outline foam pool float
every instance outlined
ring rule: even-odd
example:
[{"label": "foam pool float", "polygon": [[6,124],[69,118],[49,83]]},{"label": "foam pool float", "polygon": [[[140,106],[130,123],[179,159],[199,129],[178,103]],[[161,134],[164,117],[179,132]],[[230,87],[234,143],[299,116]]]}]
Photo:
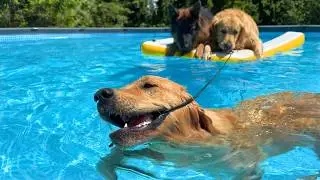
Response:
[{"label": "foam pool float", "polygon": [[[300,46],[304,43],[305,39],[304,33],[298,32],[286,32],[281,35],[271,40],[267,41],[263,43],[263,57],[269,57],[275,55],[276,53],[288,51],[292,49]],[[162,39],[143,42],[141,46],[141,49],[144,54],[152,55],[165,56],[168,50],[168,46],[173,43],[173,38],[165,38],[167,39]],[[254,55],[253,50],[244,49],[246,50],[235,50],[231,56],[228,54],[220,52],[213,52],[211,56],[211,60],[216,61],[224,61],[229,58],[229,62],[253,61],[258,59]],[[195,58],[195,50],[194,50],[186,54],[182,55],[184,57]],[[181,52],[176,52],[174,56],[181,56]]]}]

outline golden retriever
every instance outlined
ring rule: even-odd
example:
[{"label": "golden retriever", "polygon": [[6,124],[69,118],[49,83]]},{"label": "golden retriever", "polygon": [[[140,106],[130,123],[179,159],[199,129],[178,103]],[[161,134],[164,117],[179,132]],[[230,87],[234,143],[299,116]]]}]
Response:
[{"label": "golden retriever", "polygon": [[298,133],[304,132],[319,136],[320,132],[320,95],[308,93],[293,93],[287,92],[264,96],[251,100],[244,101],[232,109],[206,109],[202,108],[194,101],[186,106],[176,110],[161,118],[158,117],[165,111],[172,108],[191,98],[191,96],[184,87],[167,79],[155,76],[146,76],[120,89],[113,89],[105,88],[97,91],[94,98],[97,102],[98,112],[103,119],[121,128],[109,135],[113,143],[120,146],[130,146],[142,143],[156,138],[179,143],[191,143],[210,144],[213,136],[222,135],[237,139],[237,134],[247,132],[249,128],[260,127],[281,129],[289,132]]},{"label": "golden retriever", "polygon": [[[227,158],[219,162],[243,169],[251,168],[255,171],[257,163],[267,157],[258,146],[267,144],[271,141],[282,146],[276,148],[275,152],[268,152],[268,156],[283,153],[292,147],[291,141],[295,145],[308,142],[304,140],[293,140],[292,134],[307,134],[317,138],[320,138],[320,94],[284,92],[260,97],[242,102],[232,109],[205,109],[199,106],[195,101],[168,114],[160,115],[166,111],[188,100],[191,96],[184,87],[167,79],[155,76],[145,76],[121,89],[104,88],[97,91],[94,96],[100,116],[108,122],[121,128],[110,134],[112,142],[117,145],[113,152],[98,164],[99,171],[110,179],[116,179],[115,168],[120,166],[144,173],[136,167],[122,164],[125,157],[149,157],[162,161],[170,156],[175,163],[186,164],[195,164],[192,159],[187,158],[191,154],[181,147],[177,152],[181,152],[178,156],[165,155],[165,147],[158,150],[151,149],[133,150],[119,150],[119,148],[132,146],[146,142],[162,142],[166,144],[189,145],[212,149],[216,152],[221,152],[221,147],[229,146],[232,150],[224,150],[233,157],[230,163],[223,163]],[[237,157],[240,151],[244,151],[244,156]],[[316,152],[319,153],[319,145],[316,145]],[[206,168],[203,164],[195,168]],[[206,160],[214,162],[214,158]],[[219,146],[220,150],[214,149]],[[221,165],[214,163],[217,167]],[[209,155],[213,151],[208,151]],[[217,157],[226,157],[221,155]]]},{"label": "golden retriever", "polygon": [[241,10],[237,9],[226,9],[214,15],[212,22],[210,33],[210,45],[213,50],[219,50],[228,53],[234,50],[249,49],[253,51],[256,57],[261,58],[263,54],[263,48],[261,40],[259,38],[259,31],[257,25],[251,16]]}]

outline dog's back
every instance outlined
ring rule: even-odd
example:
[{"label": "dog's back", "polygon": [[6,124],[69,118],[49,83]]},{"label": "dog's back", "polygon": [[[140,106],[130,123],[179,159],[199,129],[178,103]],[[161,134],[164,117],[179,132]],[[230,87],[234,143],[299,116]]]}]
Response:
[{"label": "dog's back", "polygon": [[174,45],[176,46],[173,51],[178,50],[183,53],[190,52],[192,50],[200,43],[207,40],[209,36],[209,28],[211,21],[213,17],[212,13],[207,9],[201,6],[201,2],[199,2],[189,8],[185,8],[177,9],[171,6],[170,5],[169,9],[171,20],[171,32],[174,39]]},{"label": "dog's back", "polygon": [[247,100],[238,105],[236,109],[236,114],[239,116],[238,123],[243,125],[256,126],[264,126],[279,129],[286,130],[297,133],[302,133],[311,134],[315,136],[320,137],[320,126],[319,122],[320,118],[320,94],[308,93],[300,93],[285,92],[281,93],[278,93],[266,96],[261,96],[256,98],[252,100]]}]

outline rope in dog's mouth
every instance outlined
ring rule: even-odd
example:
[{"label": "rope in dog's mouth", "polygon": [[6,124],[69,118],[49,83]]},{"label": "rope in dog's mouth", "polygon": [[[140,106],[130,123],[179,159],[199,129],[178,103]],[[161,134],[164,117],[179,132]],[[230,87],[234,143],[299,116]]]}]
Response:
[{"label": "rope in dog's mouth", "polygon": [[[212,78],[208,80],[206,84],[196,93],[196,95],[190,98],[178,105],[169,109],[162,111],[160,115],[159,115],[155,121],[163,121],[166,116],[170,113],[174,111],[184,107],[196,100],[209,85],[217,78],[222,70],[226,65],[227,63],[230,59],[233,53],[233,51],[232,51],[228,53],[229,57],[225,60],[222,66],[217,70],[216,74],[214,74]],[[109,148],[110,148],[115,144],[111,143],[109,144]]]}]

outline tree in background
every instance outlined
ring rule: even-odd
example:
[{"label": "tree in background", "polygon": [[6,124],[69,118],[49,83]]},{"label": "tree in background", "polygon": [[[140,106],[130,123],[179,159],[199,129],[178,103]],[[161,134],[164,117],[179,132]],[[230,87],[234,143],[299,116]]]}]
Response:
[{"label": "tree in background", "polygon": [[121,27],[128,23],[128,15],[131,11],[123,5],[122,4],[120,0],[96,0],[94,1],[90,1],[91,3],[92,8],[90,10],[90,14],[93,20],[94,24],[90,25],[92,26],[101,27],[114,27],[116,26]]},{"label": "tree in background", "polygon": [[23,6],[24,5],[28,2],[27,1],[21,0],[22,1],[14,0],[2,0],[0,3],[0,26],[5,27],[15,27],[20,26],[26,24],[24,17],[24,14],[22,10]]},{"label": "tree in background", "polygon": [[52,26],[65,27],[110,27],[117,26],[121,27],[128,23],[128,15],[130,11],[127,7],[123,6],[118,0],[105,1],[103,0],[5,0],[0,5],[0,27],[23,27],[28,26],[35,27],[33,26],[44,27]]},{"label": "tree in background", "polygon": [[[169,19],[168,14],[168,8],[169,4],[173,4],[176,8],[184,7],[188,7],[198,1],[198,0],[103,0],[0,0],[0,27],[95,27],[123,27],[127,26],[138,27],[163,26],[168,26]],[[203,5],[215,13],[223,9],[232,7],[242,9],[252,16],[256,20],[258,24],[268,24],[272,25],[279,24],[320,24],[320,5],[319,0],[201,0]]]},{"label": "tree in background", "polygon": [[320,5],[319,1],[315,0],[304,0],[304,6],[305,18],[303,23],[306,24],[320,24]]},{"label": "tree in background", "polygon": [[128,26],[141,26],[139,27],[151,26],[154,22],[154,18],[153,18],[155,14],[156,6],[155,2],[151,0],[133,0],[130,2],[125,1],[127,0],[123,0],[124,3],[122,4],[125,5],[130,11],[130,12],[128,16],[129,19],[127,24],[125,25]]}]

